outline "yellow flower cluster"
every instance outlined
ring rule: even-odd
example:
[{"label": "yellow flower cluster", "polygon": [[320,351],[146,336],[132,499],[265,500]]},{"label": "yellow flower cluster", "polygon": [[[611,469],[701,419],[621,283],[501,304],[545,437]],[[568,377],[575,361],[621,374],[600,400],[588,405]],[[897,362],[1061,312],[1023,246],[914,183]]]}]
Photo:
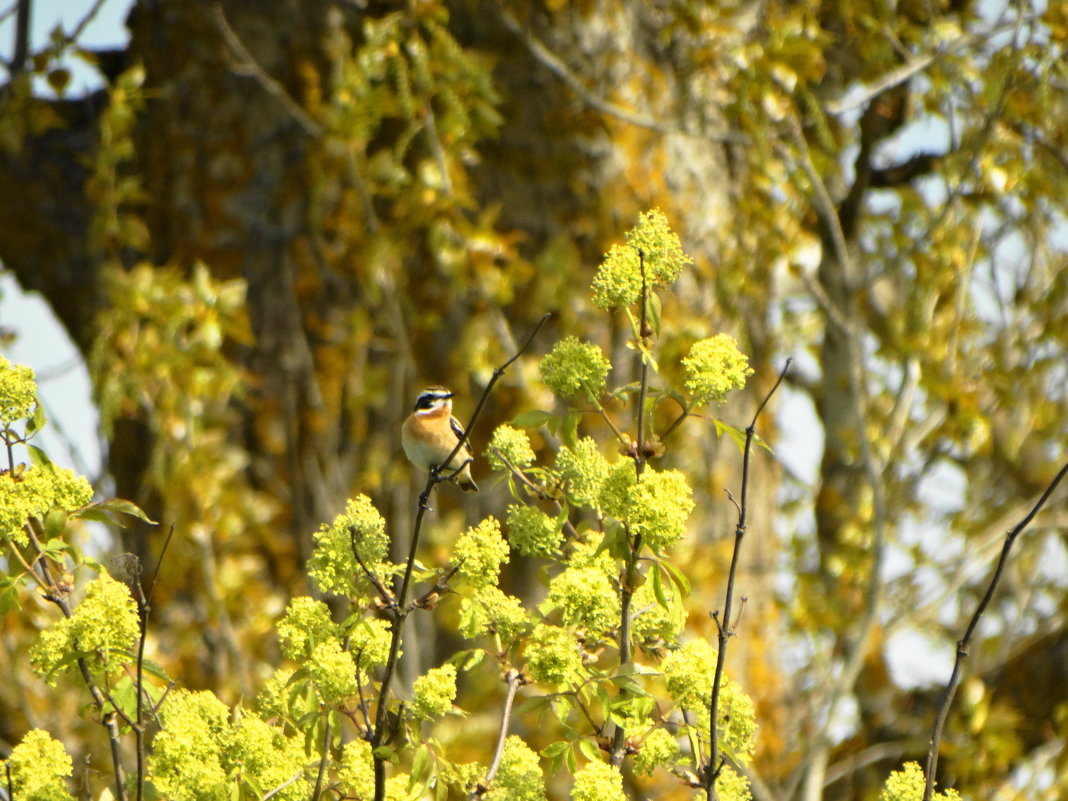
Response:
[{"label": "yellow flower cluster", "polygon": [[120,668],[126,655],[140,633],[137,606],[126,585],[105,574],[86,584],[84,598],[75,608],[71,617],[61,619],[43,631],[31,651],[31,662],[35,669],[52,684],[58,671],[77,667],[71,655],[84,658],[90,670],[114,672]]},{"label": "yellow flower cluster", "polygon": [[36,384],[33,370],[26,366],[13,364],[4,357],[0,356],[0,425],[7,425],[29,417],[36,403]]}]

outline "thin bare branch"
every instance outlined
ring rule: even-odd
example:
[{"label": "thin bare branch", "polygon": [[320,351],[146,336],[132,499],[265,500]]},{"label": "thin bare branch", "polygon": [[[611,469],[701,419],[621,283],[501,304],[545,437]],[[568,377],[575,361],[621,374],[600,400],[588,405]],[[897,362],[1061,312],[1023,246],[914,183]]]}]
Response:
[{"label": "thin bare branch", "polygon": [[[318,801],[321,793],[326,772],[327,763],[329,760],[331,733],[332,735],[329,717],[324,720],[324,732],[322,746],[318,767],[315,785],[311,797],[311,801]],[[272,794],[282,789],[285,785],[283,785],[272,792]],[[265,796],[265,801],[270,796]]]},{"label": "thin bare branch", "polygon": [[752,448],[756,433],[756,426],[762,412],[783,381],[793,359],[787,359],[774,384],[761,401],[746,431],[746,437],[743,452],[741,499],[737,505],[738,517],[735,532],[735,539],[726,588],[722,621],[717,620],[718,638],[718,651],[710,704],[709,741],[710,745],[709,760],[700,771],[701,779],[708,801],[715,801],[715,782],[723,765],[717,729],[718,717],[718,705],[729,638],[733,633],[731,626],[731,615],[737,570],[742,544],[747,528],[749,474]]},{"label": "thin bare branch", "polygon": [[[836,115],[864,106],[883,93],[903,83],[941,59],[989,39],[996,35],[1012,29],[1019,25],[1019,19],[1011,22],[998,24],[985,31],[964,34],[945,44],[934,52],[914,57],[878,79],[866,85],[848,87],[840,98],[826,102],[824,108],[828,113]],[[1038,15],[1033,15],[1028,19],[1036,19]]]},{"label": "thin bare branch", "polygon": [[214,7],[217,26],[227,45],[239,61],[234,71],[252,77],[267,92],[277,98],[305,133],[312,138],[321,138],[323,129],[288,92],[282,84],[268,73],[256,60],[228,21],[221,4],[217,3]]},{"label": "thin bare branch", "polygon": [[683,135],[718,142],[743,142],[747,139],[740,133],[729,131],[692,132],[658,119],[638,113],[608,101],[590,91],[562,60],[528,30],[500,3],[494,3],[494,7],[505,27],[517,36],[533,57],[575,93],[582,101],[595,110],[633,125],[665,134]]},{"label": "thin bare branch", "polygon": [[940,744],[946,720],[958,685],[962,677],[972,639],[981,618],[994,595],[1016,539],[1033,520],[1068,472],[1068,464],[1066,462],[1027,514],[1011,529],[1006,533],[1005,541],[987,588],[967,626],[964,635],[957,645],[956,656],[952,673],[937,711],[929,744],[925,771],[926,783],[923,801],[929,801],[933,796]]},{"label": "thin bare branch", "polygon": [[[389,609],[392,619],[390,650],[384,668],[378,695],[374,726],[370,738],[373,750],[386,743],[386,725],[390,686],[398,662],[404,624],[411,609],[406,607],[407,599],[419,545],[424,517],[429,508],[429,498],[435,486],[449,478],[448,472],[436,466],[428,472],[426,482],[420,496],[403,575],[396,590],[394,602]],[[453,451],[441,462],[447,466],[466,444],[495,384],[508,368],[528,349],[538,332],[551,315],[547,313],[540,319],[523,344],[508,360],[495,369],[481,396],[475,409]],[[386,760],[375,752],[373,758],[375,785],[374,801],[385,801]]]},{"label": "thin bare branch", "polygon": [[[647,320],[648,286],[646,276],[644,250],[638,249],[639,263],[642,282],[640,298],[641,309],[639,327],[637,333],[636,352],[640,367],[639,395],[636,412],[636,441],[633,453],[637,478],[640,482],[645,465],[644,438],[645,400],[647,396],[649,376],[649,363],[645,355],[646,341],[651,334]],[[636,534],[631,542],[627,533],[630,546],[621,589],[621,613],[618,642],[620,665],[624,666],[631,661],[630,633],[632,626],[631,607],[638,571],[638,559],[643,545],[641,533]],[[617,766],[621,764],[625,753],[626,733],[622,725],[616,725],[613,735],[611,754],[611,763]],[[625,694],[625,689],[620,689],[620,695]]]},{"label": "thin bare branch", "polygon": [[[505,676],[508,688],[495,750],[492,760],[483,783],[486,788],[490,786],[499,768],[507,738],[510,722],[511,711],[516,693],[522,681],[522,675],[518,670],[510,669]],[[469,801],[473,801],[482,794],[477,786],[469,795]]]}]

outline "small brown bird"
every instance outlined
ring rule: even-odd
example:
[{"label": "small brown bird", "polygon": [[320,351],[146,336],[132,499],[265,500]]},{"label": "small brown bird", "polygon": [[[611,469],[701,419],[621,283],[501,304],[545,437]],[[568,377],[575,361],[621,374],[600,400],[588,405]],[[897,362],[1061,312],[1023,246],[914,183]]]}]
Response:
[{"label": "small brown bird", "polygon": [[[409,460],[417,467],[427,472],[434,466],[442,466],[464,434],[463,426],[451,415],[453,393],[444,387],[432,386],[422,391],[417,398],[413,411],[402,425],[402,445]],[[470,446],[467,442],[456,454],[448,466],[442,469],[447,473],[456,472],[454,479],[465,492],[477,492],[478,488],[471,476],[470,466],[473,456]]]}]

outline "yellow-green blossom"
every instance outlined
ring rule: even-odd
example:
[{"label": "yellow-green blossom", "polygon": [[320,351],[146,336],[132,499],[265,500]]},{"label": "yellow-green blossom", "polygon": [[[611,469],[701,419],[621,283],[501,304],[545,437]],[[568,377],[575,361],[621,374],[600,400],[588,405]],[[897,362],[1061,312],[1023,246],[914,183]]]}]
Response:
[{"label": "yellow-green blossom", "polygon": [[506,741],[499,767],[491,788],[485,796],[486,801],[545,801],[546,797],[543,774],[538,756],[519,736],[510,735]]},{"label": "yellow-green blossom", "polygon": [[421,719],[431,719],[441,717],[451,710],[456,694],[456,668],[450,663],[430,670],[427,674],[416,679],[413,688],[412,712]]},{"label": "yellow-green blossom", "polygon": [[459,567],[458,572],[476,587],[484,587],[498,583],[501,564],[507,562],[509,558],[508,546],[502,535],[499,522],[491,516],[482,521],[477,527],[467,529],[458,539],[453,551],[453,560]]},{"label": "yellow-green blossom", "polygon": [[[482,782],[487,772],[487,767],[482,763],[475,761],[460,763],[452,763],[443,759],[438,765],[440,779],[451,789],[466,798],[475,787]],[[483,799],[488,794],[483,794]]]},{"label": "yellow-green blossom", "polygon": [[576,638],[566,629],[547,624],[539,624],[535,628],[527,642],[525,650],[527,668],[536,681],[551,684],[571,683],[578,680],[582,670],[582,657]]},{"label": "yellow-green blossom", "polygon": [[[385,522],[368,497],[361,494],[347,502],[346,509],[329,525],[323,524],[318,532],[314,533],[315,549],[308,563],[308,573],[318,588],[324,592],[345,596],[369,591],[369,582],[365,579],[364,567],[385,583],[392,566],[388,563],[389,541],[385,531]],[[362,563],[362,568],[354,556],[354,547]]]},{"label": "yellow-green blossom", "polygon": [[333,623],[329,607],[325,603],[306,596],[301,596],[291,600],[282,619],[277,625],[282,652],[287,658],[304,662],[317,644],[329,639],[336,639],[338,635],[338,627]]},{"label": "yellow-green blossom", "polygon": [[266,719],[275,718],[283,719],[289,716],[289,683],[296,670],[290,667],[282,667],[275,670],[256,697],[256,707],[261,715]]},{"label": "yellow-green blossom", "polygon": [[652,581],[648,580],[638,587],[633,597],[631,607],[633,611],[632,631],[637,638],[661,638],[667,640],[675,639],[682,632],[686,619],[686,611],[679,599],[674,586],[665,580],[662,587],[667,606],[662,605],[654,590]]},{"label": "yellow-green blossom", "polygon": [[246,786],[256,788],[255,798],[267,793],[281,801],[301,801],[310,797],[312,786],[308,778],[303,735],[285,736],[281,730],[250,714],[245,714],[234,728],[231,747],[225,756],[224,763],[231,777],[239,777]]},{"label": "yellow-green blossom", "polygon": [[713,337],[700,340],[693,344],[688,355],[682,360],[687,376],[684,385],[692,397],[695,407],[712,402],[722,402],[731,390],[744,388],[747,377],[754,372],[748,365],[748,357],[739,350],[736,341],[730,335],[720,334]]},{"label": "yellow-green blossom", "polygon": [[358,687],[356,675],[357,667],[351,653],[342,649],[341,644],[336,640],[328,640],[315,645],[306,666],[310,677],[324,702],[330,704],[337,702],[356,694]]},{"label": "yellow-green blossom", "polygon": [[584,437],[575,444],[574,448],[561,447],[556,457],[557,467],[566,482],[568,496],[575,505],[599,509],[598,500],[601,488],[609,472],[609,465],[592,437]]},{"label": "yellow-green blossom", "polygon": [[526,432],[505,423],[497,427],[485,452],[488,461],[491,467],[496,470],[503,470],[507,467],[498,454],[504,457],[513,467],[520,468],[526,467],[534,463],[536,457]]},{"label": "yellow-green blossom", "polygon": [[752,797],[748,779],[734,770],[728,765],[723,765],[720,770],[715,782],[716,796],[723,801],[751,801]]},{"label": "yellow-green blossom", "polygon": [[642,267],[638,251],[644,254],[645,283],[648,288],[669,285],[677,279],[684,267],[692,263],[692,259],[683,252],[678,236],[672,232],[665,216],[658,208],[639,214],[638,224],[625,234],[625,244],[612,246],[599,268],[593,282],[593,301],[599,308],[610,309],[631,305],[640,299],[642,286]]},{"label": "yellow-green blossom", "polygon": [[534,506],[513,504],[507,508],[507,523],[509,531],[508,542],[523,556],[549,556],[556,552],[562,542],[562,530],[557,521]]},{"label": "yellow-green blossom", "polygon": [[626,518],[633,533],[641,534],[649,547],[655,552],[661,553],[683,537],[686,531],[686,523],[694,507],[692,492],[684,474],[677,470],[657,471],[647,467],[631,493],[629,507]]},{"label": "yellow-green blossom", "polygon": [[20,801],[74,801],[68,790],[66,781],[72,774],[72,761],[61,743],[55,740],[44,730],[35,729],[28,732],[19,744],[13,748],[7,761],[14,798]]},{"label": "yellow-green blossom", "polygon": [[358,799],[373,799],[375,784],[372,751],[370,744],[366,740],[358,739],[346,744],[343,749],[340,769],[338,771],[338,778],[341,789],[346,796],[354,796]]},{"label": "yellow-green blossom", "polygon": [[632,461],[621,460],[612,465],[599,493],[599,502],[605,514],[628,524],[632,533],[641,534],[646,544],[655,552],[662,552],[680,539],[686,533],[686,522],[694,507],[692,491],[684,475],[678,470],[657,471],[648,467],[643,472],[639,481]]},{"label": "yellow-green blossom", "polygon": [[620,459],[609,466],[605,477],[601,484],[597,503],[604,514],[622,521],[626,520],[629,512],[633,490],[638,481],[634,462],[628,459]]},{"label": "yellow-green blossom", "polygon": [[[922,768],[915,762],[910,762],[905,764],[901,770],[892,772],[879,795],[879,801],[921,801],[925,791],[926,780]],[[954,789],[948,789],[942,793],[936,792],[933,796],[933,801],[960,801],[961,796]]]},{"label": "yellow-green blossom", "polygon": [[105,574],[86,584],[84,598],[75,608],[71,617],[62,619],[43,631],[31,651],[31,662],[39,674],[54,683],[55,675],[59,670],[77,668],[77,663],[70,657],[79,656],[84,658],[91,671],[105,670],[112,673],[121,667],[140,632],[137,606],[125,585]]},{"label": "yellow-green blossom", "polygon": [[92,500],[93,490],[87,480],[67,469],[50,464],[38,466],[17,466],[15,470],[0,472],[0,538],[10,538],[18,545],[26,545],[28,541],[23,527],[30,516],[43,520],[49,511],[56,510],[71,513],[88,504]]},{"label": "yellow-green blossom", "polygon": [[232,748],[232,734],[228,723],[230,710],[209,691],[192,692],[179,689],[169,694],[160,712],[163,728],[155,735],[149,762],[149,774],[161,797],[191,799],[198,801],[229,801],[228,773],[223,764],[224,755]]},{"label": "yellow-green blossom", "polygon": [[661,669],[666,677],[668,692],[679,706],[686,708],[696,708],[710,705],[717,652],[706,640],[694,639],[685,643],[678,649],[670,652],[662,662]]},{"label": "yellow-green blossom", "polygon": [[639,775],[650,775],[658,765],[671,769],[679,760],[681,753],[677,739],[668,731],[663,728],[657,728],[648,734],[643,740],[633,763],[635,772]]},{"label": "yellow-green blossom", "polygon": [[584,542],[578,541],[573,544],[568,562],[569,566],[575,568],[594,567],[609,578],[614,580],[618,574],[618,567],[608,550],[602,547],[604,543],[604,536],[595,536]]},{"label": "yellow-green blossom", "polygon": [[161,797],[193,799],[197,801],[227,801],[239,782],[258,796],[271,792],[285,801],[307,798],[311,789],[306,774],[306,758],[302,735],[287,736],[278,728],[247,712],[232,726],[230,722],[230,710],[210,692],[177,690],[169,694],[161,710],[162,729],[155,737],[149,763],[149,773]]},{"label": "yellow-green blossom", "polygon": [[592,635],[601,635],[620,623],[620,602],[618,593],[609,578],[598,567],[570,567],[553,578],[549,586],[548,604],[561,610],[563,623],[568,626],[584,628]]},{"label": "yellow-green blossom", "polygon": [[[704,724],[706,729],[715,669],[717,652],[706,640],[695,639],[687,642],[664,658],[661,668],[666,678],[668,691],[678,706],[703,712]],[[755,709],[752,700],[736,682],[724,677],[721,684],[718,705],[718,728],[722,738],[721,743],[737,761],[746,762],[751,755],[755,744],[756,725]]]},{"label": "yellow-green blossom", "polygon": [[597,345],[584,343],[573,336],[569,336],[557,343],[549,354],[544,357],[539,364],[543,381],[554,393],[563,398],[570,398],[582,391],[595,400],[604,390],[608,373],[612,365]]},{"label": "yellow-green blossom", "polygon": [[570,796],[573,801],[625,801],[626,797],[623,791],[621,772],[618,767],[603,762],[595,761],[586,764],[575,776]]},{"label": "yellow-green blossom", "polygon": [[0,425],[7,425],[30,416],[36,403],[36,389],[34,371],[26,366],[12,364],[7,358],[0,356]]},{"label": "yellow-green blossom", "polygon": [[373,668],[385,664],[388,659],[391,637],[390,623],[385,620],[360,618],[349,632],[349,649],[361,671],[368,672]]},{"label": "yellow-green blossom", "polygon": [[494,585],[479,588],[469,597],[462,598],[460,610],[460,634],[466,638],[473,639],[491,631],[496,632],[503,643],[510,643],[530,628],[530,621],[519,599],[506,594]]}]

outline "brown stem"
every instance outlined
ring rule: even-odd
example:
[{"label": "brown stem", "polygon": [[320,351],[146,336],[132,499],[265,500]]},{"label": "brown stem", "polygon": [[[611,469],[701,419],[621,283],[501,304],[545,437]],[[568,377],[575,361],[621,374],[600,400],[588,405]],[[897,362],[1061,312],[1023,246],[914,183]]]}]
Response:
[{"label": "brown stem", "polygon": [[[502,719],[494,754],[483,784],[487,787],[492,783],[500,764],[507,738],[512,707],[516,693],[522,681],[521,673],[517,670],[511,668],[505,676],[508,687]],[[476,787],[468,796],[469,801],[473,801],[481,794],[480,788]]]},{"label": "brown stem", "polygon": [[1017,537],[1032,521],[1068,472],[1068,462],[1060,470],[1035,504],[1023,519],[1008,531],[998,560],[986,591],[971,618],[962,638],[958,643],[953,670],[937,712],[929,744],[926,765],[926,782],[923,801],[929,801],[933,796],[939,749],[946,720],[969,653],[970,645],[979,621],[993,597],[1007,563],[1009,555]]},{"label": "brown stem", "polygon": [[[645,403],[648,387],[648,363],[644,351],[648,331],[647,314],[648,291],[644,260],[644,251],[639,249],[639,263],[642,281],[640,322],[638,332],[637,354],[640,361],[640,372],[639,395],[636,414],[636,427],[637,441],[634,456],[637,477],[640,482],[646,461],[644,453],[644,433]],[[621,588],[621,620],[619,632],[619,651],[621,667],[631,661],[630,635],[631,627],[631,616],[630,612],[639,557],[643,542],[641,533],[636,533],[631,543]],[[626,731],[618,724],[614,729],[611,753],[611,764],[619,766],[622,762],[625,751]]]},{"label": "brown stem", "polygon": [[[419,501],[403,577],[395,594],[395,603],[389,608],[393,619],[389,654],[384,668],[378,699],[374,726],[370,739],[373,751],[373,762],[375,781],[374,801],[385,801],[386,759],[378,754],[377,750],[385,741],[385,730],[390,684],[397,665],[404,623],[411,610],[406,608],[408,592],[418,549],[422,525],[426,513],[429,509],[429,498],[435,486],[449,478],[448,472],[443,473],[439,467],[433,467],[428,473],[426,484],[419,497]],[[480,398],[470,419],[452,452],[442,461],[442,465],[449,465],[466,443],[495,383],[530,345],[538,332],[551,315],[544,314],[519,350],[499,367],[495,369]]]},{"label": "brown stem", "polygon": [[710,749],[709,760],[701,772],[702,781],[708,801],[715,801],[715,783],[722,766],[717,727],[718,707],[728,641],[732,634],[731,615],[737,566],[739,561],[742,541],[746,532],[747,522],[749,475],[751,450],[758,419],[767,404],[782,382],[792,361],[788,358],[775,383],[759,405],[750,424],[746,429],[746,437],[743,455],[743,467],[740,505],[738,504],[738,520],[735,532],[735,540],[728,577],[722,620],[717,617],[718,641],[718,652],[710,702],[710,722],[709,727]]}]

